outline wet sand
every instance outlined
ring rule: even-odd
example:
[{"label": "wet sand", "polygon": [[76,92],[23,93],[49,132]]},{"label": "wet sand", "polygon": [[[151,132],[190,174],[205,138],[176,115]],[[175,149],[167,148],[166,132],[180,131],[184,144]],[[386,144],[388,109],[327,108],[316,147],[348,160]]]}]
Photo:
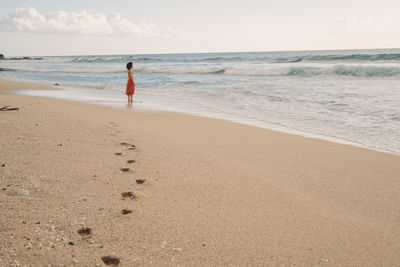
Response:
[{"label": "wet sand", "polygon": [[76,265],[80,266],[109,265],[130,266],[134,265],[155,266],[222,266],[291,265],[314,266],[396,266],[400,261],[400,156],[216,120],[172,113],[150,112],[132,112],[85,104],[50,99],[4,94],[9,90],[42,88],[46,86],[0,80],[0,106],[18,107],[19,111],[0,111],[0,266],[18,265]]}]

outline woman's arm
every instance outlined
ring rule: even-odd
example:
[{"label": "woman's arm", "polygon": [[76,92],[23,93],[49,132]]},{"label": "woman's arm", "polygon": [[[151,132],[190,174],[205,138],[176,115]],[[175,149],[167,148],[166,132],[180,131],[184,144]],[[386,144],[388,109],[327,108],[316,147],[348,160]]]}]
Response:
[{"label": "woman's arm", "polygon": [[132,82],[134,82],[134,78],[133,75],[132,70],[131,68],[128,72],[128,77],[131,81],[132,79]]}]

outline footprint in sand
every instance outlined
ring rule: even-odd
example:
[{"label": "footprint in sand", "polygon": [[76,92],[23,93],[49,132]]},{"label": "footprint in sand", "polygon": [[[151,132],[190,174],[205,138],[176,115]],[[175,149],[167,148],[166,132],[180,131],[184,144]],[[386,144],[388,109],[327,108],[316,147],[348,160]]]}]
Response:
[{"label": "footprint in sand", "polygon": [[103,264],[115,266],[119,265],[120,261],[119,258],[110,256],[103,256],[102,258],[101,256],[102,261],[105,263]]},{"label": "footprint in sand", "polygon": [[132,213],[132,210],[126,209],[124,209],[120,212],[124,215],[126,215]]},{"label": "footprint in sand", "polygon": [[122,198],[124,199],[128,198],[132,199],[136,199],[138,198],[133,192],[127,191],[129,192],[125,192],[121,193]]},{"label": "footprint in sand", "polygon": [[131,169],[127,168],[121,168],[120,170],[123,172],[127,172]]},{"label": "footprint in sand", "polygon": [[118,156],[122,155],[122,153],[116,152],[117,153],[113,153]]},{"label": "footprint in sand", "polygon": [[139,184],[144,184],[146,180],[142,179],[136,179],[136,183]]},{"label": "footprint in sand", "polygon": [[130,164],[135,163],[135,160],[127,160],[127,163]]},{"label": "footprint in sand", "polygon": [[123,142],[121,142],[120,145],[125,146],[127,146],[129,150],[133,150],[137,148],[136,147],[135,145]]},{"label": "footprint in sand", "polygon": [[77,231],[79,235],[84,236],[86,236],[91,235],[92,231],[92,229],[90,228],[84,227],[86,228],[82,228]]},{"label": "footprint in sand", "polygon": [[136,148],[136,146],[134,145],[127,145],[130,147],[127,149],[131,150],[135,150]]}]

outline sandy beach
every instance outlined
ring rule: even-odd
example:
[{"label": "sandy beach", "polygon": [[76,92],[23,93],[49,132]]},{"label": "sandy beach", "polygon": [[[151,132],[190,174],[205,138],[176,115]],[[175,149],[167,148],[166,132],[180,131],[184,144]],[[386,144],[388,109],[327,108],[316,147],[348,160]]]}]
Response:
[{"label": "sandy beach", "polygon": [[0,111],[0,266],[61,266],[65,265],[90,266],[116,265],[123,266],[290,266],[396,266],[400,261],[400,156],[217,120],[174,113],[128,111],[58,100],[7,94],[12,90],[25,89],[52,89],[51,86],[0,80],[0,106],[18,107],[19,111]]}]

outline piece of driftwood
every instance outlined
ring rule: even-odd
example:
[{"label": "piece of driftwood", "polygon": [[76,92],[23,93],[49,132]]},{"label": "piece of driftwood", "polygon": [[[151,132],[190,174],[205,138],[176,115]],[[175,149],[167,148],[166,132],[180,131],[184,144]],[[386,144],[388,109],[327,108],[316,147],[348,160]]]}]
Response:
[{"label": "piece of driftwood", "polygon": [[8,106],[2,106],[4,107],[0,108],[0,111],[10,111],[17,110],[18,112],[19,108],[12,108]]}]

